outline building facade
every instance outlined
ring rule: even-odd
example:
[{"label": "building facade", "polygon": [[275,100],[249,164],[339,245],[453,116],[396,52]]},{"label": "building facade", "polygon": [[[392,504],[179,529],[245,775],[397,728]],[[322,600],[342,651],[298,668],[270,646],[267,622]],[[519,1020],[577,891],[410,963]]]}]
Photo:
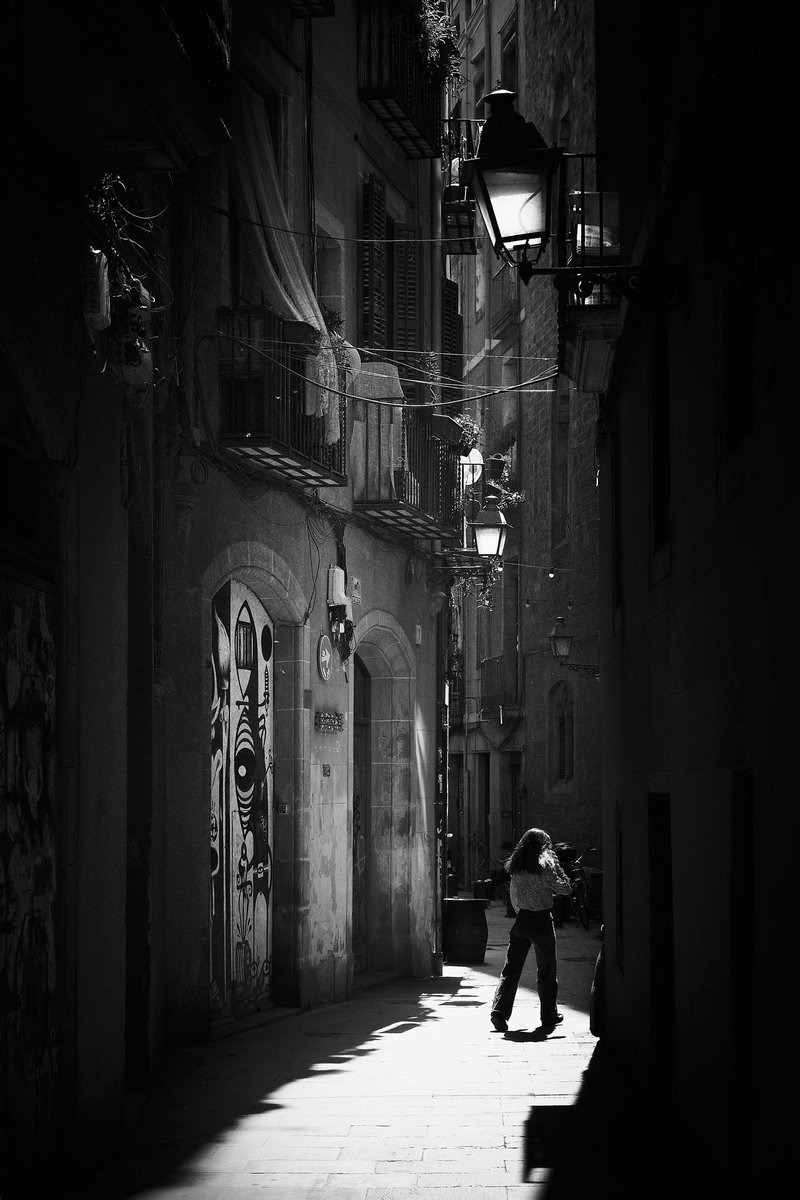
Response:
[{"label": "building facade", "polygon": [[[603,752],[596,764],[602,801],[603,1043],[628,1066],[643,1111],[692,1164],[690,1188],[748,1195],[774,1186],[785,1158],[787,1122],[774,1103],[793,1056],[770,1017],[766,993],[783,971],[779,912],[784,911],[786,883],[774,850],[788,825],[791,654],[775,653],[776,593],[791,571],[791,443],[774,424],[791,383],[785,335],[793,305],[793,268],[779,232],[788,191],[777,157],[789,143],[789,74],[784,31],[773,13],[714,4],[698,7],[533,0],[517,10],[521,41],[517,105],[550,144],[564,147],[548,250],[517,299],[517,315],[538,312],[523,342],[525,354],[539,353],[550,317],[559,376],[551,384],[550,413],[525,406],[530,436],[522,438],[523,531],[536,528],[537,498],[553,531],[568,513],[578,555],[551,563],[597,573],[597,588],[561,590],[561,613],[576,636],[568,663],[599,668],[599,685],[583,670],[581,682],[599,701],[590,719]],[[549,478],[556,476],[561,413],[598,488],[563,506],[536,465],[543,444],[557,447]],[[505,28],[511,7],[494,4],[459,4],[466,41]],[[465,309],[466,340],[476,356],[491,342],[479,319],[482,265],[475,265],[475,343]],[[543,745],[544,720],[527,727],[526,757]],[[757,144],[761,170],[744,178],[737,164]],[[480,52],[466,54],[476,95],[483,83]],[[575,726],[585,716],[580,693],[574,697]],[[527,810],[546,826],[546,806]],[[500,64],[484,77],[503,80]]]},{"label": "building facade", "polygon": [[9,117],[8,165],[20,211],[4,266],[2,378],[3,769],[0,862],[2,873],[2,1110],[4,1183],[88,1150],[112,1149],[171,1047],[237,1029],[274,1005],[305,1007],[346,999],[369,975],[431,975],[440,970],[438,817],[442,743],[439,619],[429,595],[430,547],[459,527],[452,503],[457,451],[433,427],[442,333],[439,148],[443,51],[419,4],[174,2],[142,5],[132,26],[114,5],[84,4],[80,23],[59,4],[9,5],[4,15],[4,108]]},{"label": "building facade", "polygon": [[[498,464],[509,531],[501,572],[495,577],[488,602],[479,589],[457,582],[453,595],[457,611],[456,705],[450,705],[450,845],[460,845],[455,870],[464,886],[498,871],[512,844],[532,825],[543,827],[572,855],[594,846],[586,861],[601,885],[602,840],[600,719],[602,692],[596,673],[568,669],[553,658],[549,637],[559,616],[575,636],[574,662],[598,665],[598,587],[599,505],[595,442],[598,400],[594,380],[569,376],[564,353],[560,294],[547,279],[524,285],[514,267],[495,254],[474,204],[467,236],[447,244],[449,276],[458,286],[463,327],[464,405],[483,430],[481,449],[487,472]],[[595,153],[592,22],[556,22],[545,30],[531,28],[530,6],[507,3],[460,3],[449,6],[459,29],[463,76],[461,88],[451,90],[448,116],[450,133],[443,164],[445,231],[448,208],[469,203],[467,190],[454,190],[461,162],[479,153],[481,128],[489,114],[485,96],[500,87],[515,93],[517,109],[540,130],[547,143],[577,154]]]}]

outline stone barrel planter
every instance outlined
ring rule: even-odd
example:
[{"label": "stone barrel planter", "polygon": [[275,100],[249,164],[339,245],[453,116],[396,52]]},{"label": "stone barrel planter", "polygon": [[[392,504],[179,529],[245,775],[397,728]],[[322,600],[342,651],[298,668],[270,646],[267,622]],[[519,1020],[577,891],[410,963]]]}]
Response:
[{"label": "stone barrel planter", "polygon": [[444,901],[443,941],[444,958],[449,963],[483,963],[488,939],[488,927],[486,917],[486,901],[482,899],[467,899],[449,898]]}]

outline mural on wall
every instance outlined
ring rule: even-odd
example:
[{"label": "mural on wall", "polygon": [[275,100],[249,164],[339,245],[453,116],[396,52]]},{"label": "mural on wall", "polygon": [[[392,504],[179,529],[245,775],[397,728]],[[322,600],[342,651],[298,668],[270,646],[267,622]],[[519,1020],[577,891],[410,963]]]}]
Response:
[{"label": "mural on wall", "polygon": [[272,908],[271,789],[273,770],[273,729],[270,687],[274,629],[256,594],[235,579],[217,593],[212,602],[211,808],[210,848],[211,896],[210,920],[211,988],[212,1016],[220,1020],[245,1014],[259,1001],[269,997],[271,977]]},{"label": "mural on wall", "polygon": [[55,647],[48,623],[48,608],[53,606],[44,591],[0,575],[0,947],[0,1125],[5,1140],[0,1158],[10,1166],[48,1146],[56,1085],[57,1057],[55,1011],[55,981],[56,975],[54,913],[56,879],[54,833],[55,789]]}]

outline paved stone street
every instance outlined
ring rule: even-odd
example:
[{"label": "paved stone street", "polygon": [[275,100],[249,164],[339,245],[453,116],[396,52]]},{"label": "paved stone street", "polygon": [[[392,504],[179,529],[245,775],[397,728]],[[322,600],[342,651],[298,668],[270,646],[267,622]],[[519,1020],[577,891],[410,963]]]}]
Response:
[{"label": "paved stone street", "polygon": [[503,904],[495,900],[487,910],[489,940],[484,964],[445,966],[442,978],[396,981],[356,993],[353,1001],[302,1013],[278,1009],[264,1025],[181,1053],[166,1071],[135,1126],[126,1155],[86,1182],[86,1194],[98,1197],[135,1196],[153,1200],[236,1200],[255,1196],[294,1200],[332,1190],[342,1200],[432,1200],[444,1197],[536,1200],[544,1192],[550,1168],[539,1165],[525,1178],[525,1124],[533,1107],[543,1116],[574,1105],[598,1042],[588,1028],[590,986],[599,945],[599,927],[585,931],[570,924],[559,929],[559,1006],[566,1020],[549,1038],[539,1039],[534,954],[529,959],[507,1035],[494,1032],[489,1021],[490,1001],[502,963],[510,924]]}]

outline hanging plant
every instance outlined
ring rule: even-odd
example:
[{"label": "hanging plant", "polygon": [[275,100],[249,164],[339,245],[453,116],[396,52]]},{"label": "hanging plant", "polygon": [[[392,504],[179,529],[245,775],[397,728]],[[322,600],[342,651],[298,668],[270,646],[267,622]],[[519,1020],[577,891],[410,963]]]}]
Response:
[{"label": "hanging plant", "polygon": [[426,60],[432,72],[438,74],[443,84],[450,84],[459,91],[463,88],[465,81],[461,71],[461,58],[457,43],[458,35],[457,28],[441,0],[422,0],[419,17],[421,28],[421,43]]},{"label": "hanging plant", "polygon": [[484,439],[483,427],[477,422],[466,414],[461,413],[453,417],[462,428],[462,433],[459,448],[460,453],[465,456],[469,455],[470,451],[481,446]]},{"label": "hanging plant", "polygon": [[343,370],[347,365],[347,359],[344,336],[342,332],[343,318],[338,311],[323,304],[320,309],[329,337],[331,347],[338,369]]}]

